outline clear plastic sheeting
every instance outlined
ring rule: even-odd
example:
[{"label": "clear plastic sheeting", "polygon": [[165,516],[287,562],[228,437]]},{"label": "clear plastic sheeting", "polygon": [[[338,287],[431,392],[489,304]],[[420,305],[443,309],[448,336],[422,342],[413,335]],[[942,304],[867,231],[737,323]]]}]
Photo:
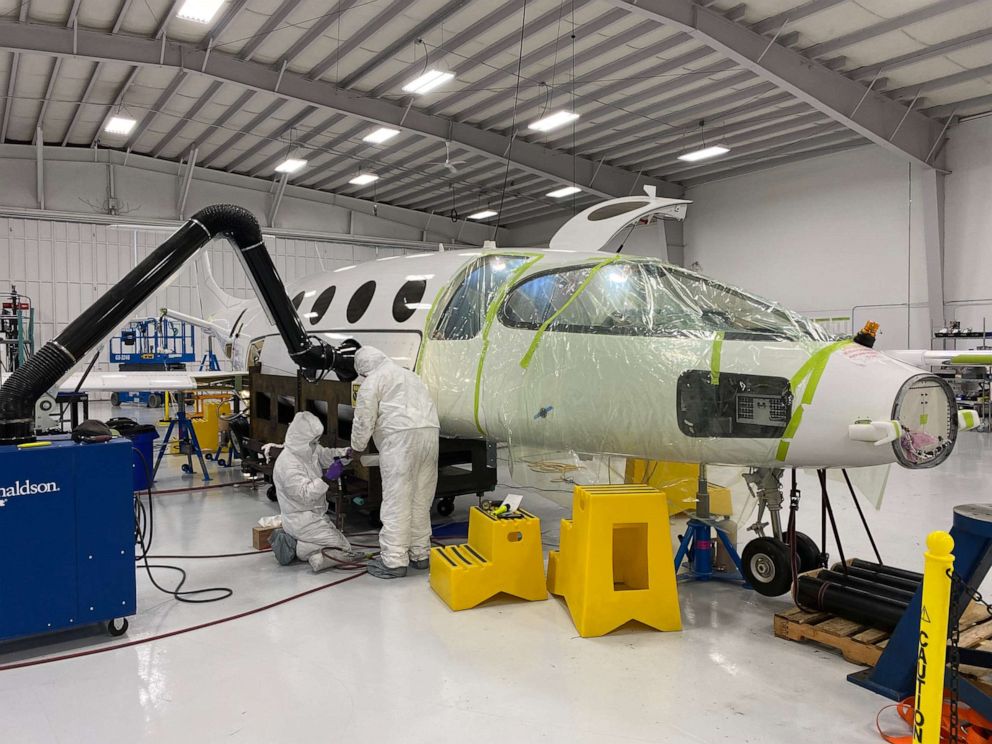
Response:
[{"label": "clear plastic sheeting", "polygon": [[[874,466],[899,461],[893,446],[852,440],[847,429],[857,421],[890,421],[900,389],[920,371],[874,350],[833,337],[809,319],[739,289],[654,259],[616,254],[503,250],[476,256],[462,268],[434,303],[418,368],[437,402],[444,432],[510,444],[517,476],[520,452],[568,453],[573,464],[589,454],[680,462],[780,468]],[[918,396],[912,397],[912,421],[900,421],[907,433],[927,429],[927,405],[943,421],[949,412]],[[955,432],[947,432],[942,446],[949,451]]]}]

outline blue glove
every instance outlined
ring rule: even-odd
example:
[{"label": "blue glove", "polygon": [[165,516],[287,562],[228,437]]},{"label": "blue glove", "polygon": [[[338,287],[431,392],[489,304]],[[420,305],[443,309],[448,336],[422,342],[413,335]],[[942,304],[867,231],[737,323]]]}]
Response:
[{"label": "blue glove", "polygon": [[334,481],[339,479],[345,470],[345,463],[342,462],[340,458],[334,458],[333,462],[327,469],[324,474],[324,477],[329,480]]}]

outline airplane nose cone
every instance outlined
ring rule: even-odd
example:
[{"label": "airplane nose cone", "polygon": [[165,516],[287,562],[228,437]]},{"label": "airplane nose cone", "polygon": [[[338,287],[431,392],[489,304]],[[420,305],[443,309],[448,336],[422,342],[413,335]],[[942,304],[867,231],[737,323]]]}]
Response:
[{"label": "airplane nose cone", "polygon": [[892,419],[899,422],[903,432],[892,444],[898,462],[905,467],[917,469],[934,467],[945,461],[952,452],[958,431],[957,408],[953,392],[949,385],[939,377],[928,374],[921,374],[910,378],[900,388],[893,404]]}]

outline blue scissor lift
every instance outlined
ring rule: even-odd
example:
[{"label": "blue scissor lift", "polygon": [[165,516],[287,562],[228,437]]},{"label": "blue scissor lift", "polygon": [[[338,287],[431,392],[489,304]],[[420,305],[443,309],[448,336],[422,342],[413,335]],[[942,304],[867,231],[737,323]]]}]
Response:
[{"label": "blue scissor lift", "polygon": [[[111,339],[109,347],[109,362],[118,365],[119,371],[151,371],[186,370],[186,365],[197,361],[194,326],[164,317],[133,320],[121,331],[120,335]],[[164,392],[146,391],[136,392],[118,391],[111,394],[111,403],[116,406],[126,403],[137,403],[155,408],[162,405],[165,399]]]}]

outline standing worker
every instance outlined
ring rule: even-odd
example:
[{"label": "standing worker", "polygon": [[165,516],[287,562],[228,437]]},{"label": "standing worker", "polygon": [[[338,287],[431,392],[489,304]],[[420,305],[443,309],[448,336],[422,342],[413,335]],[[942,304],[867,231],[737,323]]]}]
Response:
[{"label": "standing worker", "polygon": [[346,537],[331,521],[327,515],[328,504],[326,497],[328,485],[322,476],[338,478],[343,467],[337,459],[347,455],[347,449],[332,449],[321,446],[318,441],[323,432],[323,426],[317,417],[308,412],[298,412],[288,428],[283,450],[276,461],[273,472],[273,480],[282,517],[282,530],[297,541],[296,550],[297,557],[308,562],[315,572],[365,558],[363,554],[355,553]]},{"label": "standing worker", "polygon": [[430,510],[436,490],[439,440],[439,421],[435,406],[426,387],[415,373],[399,366],[378,349],[366,345],[355,353],[355,371],[366,378],[358,391],[352,431],[352,449],[356,452],[364,451],[372,437],[378,449],[382,486],[380,556],[367,563],[370,575],[385,579],[406,576],[409,565],[421,570],[428,569],[431,531]]}]

